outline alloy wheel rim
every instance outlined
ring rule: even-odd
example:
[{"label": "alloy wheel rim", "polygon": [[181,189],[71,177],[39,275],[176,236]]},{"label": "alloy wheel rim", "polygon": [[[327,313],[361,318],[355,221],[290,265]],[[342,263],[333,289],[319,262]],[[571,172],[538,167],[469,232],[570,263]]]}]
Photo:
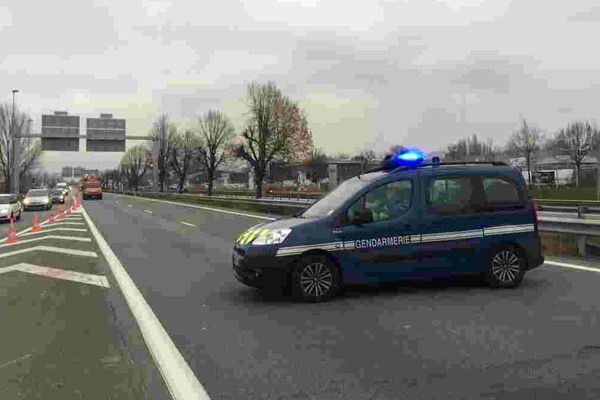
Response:
[{"label": "alloy wheel rim", "polygon": [[504,250],[495,255],[492,261],[492,273],[496,278],[505,283],[514,282],[517,278],[521,269],[519,257],[513,251]]},{"label": "alloy wheel rim", "polygon": [[311,263],[304,267],[300,275],[300,285],[304,294],[311,297],[319,297],[325,294],[330,290],[333,283],[333,276],[330,270],[322,263]]}]

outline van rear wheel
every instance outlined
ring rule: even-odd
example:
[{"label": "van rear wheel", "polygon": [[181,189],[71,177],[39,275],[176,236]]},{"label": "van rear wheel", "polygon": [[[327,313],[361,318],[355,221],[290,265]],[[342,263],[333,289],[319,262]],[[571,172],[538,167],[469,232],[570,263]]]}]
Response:
[{"label": "van rear wheel", "polygon": [[486,279],[489,285],[493,287],[504,288],[510,288],[518,286],[521,282],[524,276],[525,270],[525,259],[520,251],[513,246],[503,245],[495,248],[490,254],[487,261],[486,272]]},{"label": "van rear wheel", "polygon": [[295,267],[292,272],[291,281],[292,291],[295,297],[301,300],[309,302],[318,302],[330,300],[336,295],[340,284],[340,278],[338,269],[330,259],[323,255],[309,255],[301,258]]}]

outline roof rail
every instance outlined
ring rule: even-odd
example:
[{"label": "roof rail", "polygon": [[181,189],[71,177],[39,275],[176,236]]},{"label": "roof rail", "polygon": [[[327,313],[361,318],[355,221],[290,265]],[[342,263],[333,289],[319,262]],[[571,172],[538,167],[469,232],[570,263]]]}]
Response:
[{"label": "roof rail", "polygon": [[415,165],[409,165],[399,166],[395,168],[387,168],[382,166],[365,171],[364,174],[369,173],[383,171],[396,172],[404,170],[414,169],[422,167],[432,166],[449,165],[471,165],[469,164],[482,165],[507,166],[506,162],[496,161],[466,161],[462,162],[431,162],[423,163]]},{"label": "roof rail", "polygon": [[416,165],[412,166],[400,166],[394,169],[389,170],[392,173],[397,172],[405,170],[414,169],[422,167],[432,166],[449,165],[486,165],[503,166],[507,166],[507,164],[503,162],[497,161],[475,161],[471,162],[429,162]]}]

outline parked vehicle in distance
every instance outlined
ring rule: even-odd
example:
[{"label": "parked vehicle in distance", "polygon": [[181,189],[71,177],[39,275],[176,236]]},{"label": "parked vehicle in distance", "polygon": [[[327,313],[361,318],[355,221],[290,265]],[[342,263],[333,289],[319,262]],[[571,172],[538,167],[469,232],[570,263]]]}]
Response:
[{"label": "parked vehicle in distance", "polygon": [[66,195],[63,189],[52,189],[50,192],[51,200],[52,198],[52,203],[59,203],[64,204]]},{"label": "parked vehicle in distance", "polygon": [[52,206],[52,201],[50,193],[47,189],[30,189],[27,193],[23,201],[24,209],[26,211],[36,209],[44,209],[49,210]]},{"label": "parked vehicle in distance", "polygon": [[23,206],[17,195],[13,194],[0,194],[0,220],[8,220],[12,217],[19,221],[23,210]]}]

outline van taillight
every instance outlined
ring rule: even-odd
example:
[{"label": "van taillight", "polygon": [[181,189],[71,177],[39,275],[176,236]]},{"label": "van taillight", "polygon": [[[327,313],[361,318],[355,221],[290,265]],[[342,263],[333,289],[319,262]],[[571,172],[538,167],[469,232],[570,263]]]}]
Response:
[{"label": "van taillight", "polygon": [[536,230],[537,230],[538,222],[538,205],[536,204],[531,196],[529,196],[528,199],[528,201],[533,211],[534,221],[534,225]]}]

